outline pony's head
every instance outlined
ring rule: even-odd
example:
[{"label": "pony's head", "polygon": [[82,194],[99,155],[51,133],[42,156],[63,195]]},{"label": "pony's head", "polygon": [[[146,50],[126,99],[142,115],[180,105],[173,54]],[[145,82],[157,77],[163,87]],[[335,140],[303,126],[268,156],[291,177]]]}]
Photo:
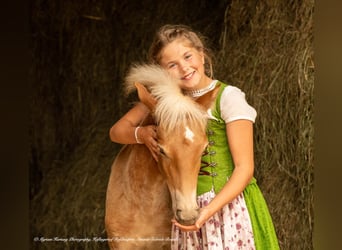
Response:
[{"label": "pony's head", "polygon": [[139,97],[152,111],[157,127],[158,141],[160,152],[158,160],[158,166],[166,181],[171,195],[173,210],[176,220],[182,224],[187,225],[194,224],[198,216],[199,208],[196,199],[197,180],[200,167],[201,157],[208,143],[206,133],[207,116],[206,109],[201,105],[182,93],[176,81],[169,76],[163,69],[155,65],[145,65],[132,68],[126,79],[126,83],[130,84],[134,83],[138,90]]}]

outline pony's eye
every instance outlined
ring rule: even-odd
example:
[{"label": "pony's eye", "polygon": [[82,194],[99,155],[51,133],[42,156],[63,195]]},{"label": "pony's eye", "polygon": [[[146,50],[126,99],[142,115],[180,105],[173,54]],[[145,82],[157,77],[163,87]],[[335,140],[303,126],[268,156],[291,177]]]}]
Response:
[{"label": "pony's eye", "polygon": [[160,154],[161,154],[165,156],[167,156],[162,146],[161,145],[157,145],[159,146],[159,150]]},{"label": "pony's eye", "polygon": [[159,147],[159,150],[161,154],[166,155],[164,149],[161,147]]}]

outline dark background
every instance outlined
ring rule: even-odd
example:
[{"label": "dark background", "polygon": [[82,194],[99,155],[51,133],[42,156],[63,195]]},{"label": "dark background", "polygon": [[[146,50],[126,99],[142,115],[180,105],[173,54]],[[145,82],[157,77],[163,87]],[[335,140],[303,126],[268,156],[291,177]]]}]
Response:
[{"label": "dark background", "polygon": [[57,1],[50,1],[29,1],[29,47],[31,62],[29,68],[29,86],[31,93],[29,100],[29,150],[30,246],[34,249],[95,249],[107,247],[102,243],[89,243],[33,242],[34,237],[63,238],[105,237],[103,217],[105,192],[111,164],[120,146],[110,142],[108,136],[109,127],[129,108],[135,97],[125,98],[121,90],[122,80],[132,62],[144,61],[153,34],[160,25],[167,23],[177,23],[188,24],[208,37],[209,45],[217,56],[215,68],[217,78],[240,87],[245,91],[249,101],[258,111],[255,134],[256,156],[256,176],[270,208],[282,249],[312,249],[313,214],[313,63],[312,25],[313,1],[218,1],[174,1],[170,2],[140,1]]}]

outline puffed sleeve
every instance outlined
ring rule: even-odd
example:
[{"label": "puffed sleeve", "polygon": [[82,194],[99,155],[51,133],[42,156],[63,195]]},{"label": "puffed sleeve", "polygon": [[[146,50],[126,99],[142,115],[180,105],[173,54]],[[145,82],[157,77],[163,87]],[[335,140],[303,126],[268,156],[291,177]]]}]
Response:
[{"label": "puffed sleeve", "polygon": [[248,104],[245,98],[245,93],[238,88],[234,86],[228,85],[223,91],[220,102],[221,116],[223,120],[227,123],[237,120],[242,119],[246,119],[252,121],[254,124],[257,114],[256,110]]}]

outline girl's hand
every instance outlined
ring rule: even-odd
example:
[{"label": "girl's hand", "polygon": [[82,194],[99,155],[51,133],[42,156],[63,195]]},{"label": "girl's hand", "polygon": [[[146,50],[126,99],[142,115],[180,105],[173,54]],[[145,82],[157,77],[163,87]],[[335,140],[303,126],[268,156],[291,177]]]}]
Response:
[{"label": "girl's hand", "polygon": [[180,224],[174,219],[171,220],[171,221],[174,225],[178,227],[184,232],[195,231],[197,231],[201,228],[199,227],[201,226],[197,225],[197,221],[194,225],[187,226]]},{"label": "girl's hand", "polygon": [[158,161],[158,157],[159,151],[157,140],[157,134],[156,129],[158,128],[154,125],[147,125],[149,126],[140,127],[138,131],[138,136],[139,140],[143,142],[147,147],[150,151],[153,157],[156,161]]}]

